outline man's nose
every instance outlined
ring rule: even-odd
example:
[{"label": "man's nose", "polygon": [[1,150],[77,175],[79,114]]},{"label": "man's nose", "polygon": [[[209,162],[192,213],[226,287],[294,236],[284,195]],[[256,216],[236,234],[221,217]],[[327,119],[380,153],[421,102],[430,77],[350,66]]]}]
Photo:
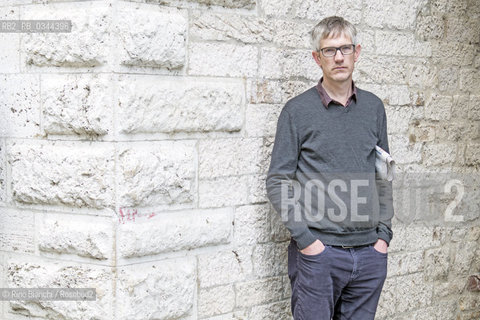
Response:
[{"label": "man's nose", "polygon": [[344,60],[344,56],[340,50],[336,50],[335,56],[334,57],[335,61],[340,61]]}]

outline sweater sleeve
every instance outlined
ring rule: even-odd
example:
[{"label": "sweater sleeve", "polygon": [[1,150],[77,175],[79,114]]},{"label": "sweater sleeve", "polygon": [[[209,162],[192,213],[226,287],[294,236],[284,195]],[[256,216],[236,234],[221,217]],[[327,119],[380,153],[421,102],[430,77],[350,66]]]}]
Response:
[{"label": "sweater sleeve", "polygon": [[[388,245],[393,237],[393,234],[391,221],[394,215],[392,182],[383,180],[376,176],[376,184],[378,192],[380,213],[379,211],[379,223],[377,230],[378,238],[385,240]],[[379,147],[390,153],[389,149],[387,131],[387,120],[385,110],[382,102],[379,126],[379,139],[377,143]]]},{"label": "sweater sleeve", "polygon": [[300,142],[296,126],[290,114],[284,106],[279,116],[273,150],[272,149],[271,161],[266,180],[267,195],[274,208],[280,216],[283,223],[289,231],[300,249],[307,247],[315,241],[316,237],[312,234],[300,212],[295,210],[294,192],[295,179],[300,148]]}]

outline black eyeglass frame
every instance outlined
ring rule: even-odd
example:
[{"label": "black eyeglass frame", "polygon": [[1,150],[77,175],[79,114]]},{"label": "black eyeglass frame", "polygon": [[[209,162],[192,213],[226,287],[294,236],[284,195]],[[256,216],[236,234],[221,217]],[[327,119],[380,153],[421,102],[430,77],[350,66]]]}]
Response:
[{"label": "black eyeglass frame", "polygon": [[[316,52],[319,53],[321,52],[324,57],[332,57],[336,56],[337,51],[340,51],[342,55],[350,55],[354,53],[355,53],[356,49],[355,48],[355,44],[351,43],[353,44],[346,44],[339,47],[326,47],[319,49],[320,50]],[[353,51],[351,53],[347,53],[345,54],[342,50],[343,46],[344,48],[346,46],[351,46],[353,47]],[[332,55],[331,56],[325,55],[324,51],[322,51],[326,49],[335,49],[335,53]]]}]

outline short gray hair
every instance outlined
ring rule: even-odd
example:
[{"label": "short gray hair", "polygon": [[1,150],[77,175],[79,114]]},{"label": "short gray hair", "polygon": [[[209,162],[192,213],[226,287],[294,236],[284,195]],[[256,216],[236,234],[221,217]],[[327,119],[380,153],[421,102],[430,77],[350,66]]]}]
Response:
[{"label": "short gray hair", "polygon": [[353,44],[357,45],[357,31],[354,25],[349,22],[341,17],[336,16],[332,16],[323,19],[316,25],[310,33],[311,36],[312,46],[316,52],[320,50],[320,41],[327,38],[332,37],[340,36],[341,34],[345,34],[351,38]]}]

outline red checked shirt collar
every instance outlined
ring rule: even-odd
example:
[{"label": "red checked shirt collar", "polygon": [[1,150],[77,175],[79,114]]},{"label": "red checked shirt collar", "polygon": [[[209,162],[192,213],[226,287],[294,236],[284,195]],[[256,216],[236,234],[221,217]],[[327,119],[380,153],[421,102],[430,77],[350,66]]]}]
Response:
[{"label": "red checked shirt collar", "polygon": [[[338,104],[344,106],[339,102],[337,101],[332,99],[328,94],[322,85],[323,77],[319,80],[319,81],[316,87],[317,90],[320,96],[322,102],[324,106],[328,109],[329,104],[332,103]],[[357,89],[355,85],[353,79],[352,82],[352,92],[351,96],[347,99],[346,107],[349,105],[353,98],[356,102],[357,96]]]}]

